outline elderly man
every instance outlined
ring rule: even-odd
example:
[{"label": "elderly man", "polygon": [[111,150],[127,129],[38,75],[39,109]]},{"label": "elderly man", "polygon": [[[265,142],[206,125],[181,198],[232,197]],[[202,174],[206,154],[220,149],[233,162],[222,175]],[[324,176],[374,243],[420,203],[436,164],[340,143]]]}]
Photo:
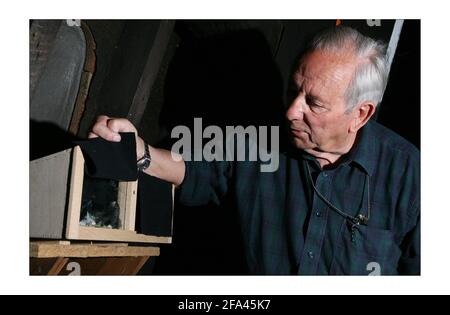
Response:
[{"label": "elderly man", "polygon": [[145,145],[133,125],[125,119],[112,119],[100,116],[89,137],[99,136],[111,141],[120,141],[119,132],[131,131],[136,133],[138,158],[151,155],[151,163],[140,168],[146,173],[176,184],[179,188],[180,201],[189,205],[201,205],[210,202],[218,203],[226,193],[235,194],[248,267],[253,274],[350,275],[375,275],[420,274],[420,163],[418,150],[400,136],[370,120],[381,100],[388,76],[384,45],[346,27],[336,27],[317,35],[301,59],[293,76],[294,88],[293,99],[286,115],[295,150],[280,155],[279,169],[272,173],[261,173],[257,162],[194,162],[184,161],[179,157],[174,159],[170,152]]}]

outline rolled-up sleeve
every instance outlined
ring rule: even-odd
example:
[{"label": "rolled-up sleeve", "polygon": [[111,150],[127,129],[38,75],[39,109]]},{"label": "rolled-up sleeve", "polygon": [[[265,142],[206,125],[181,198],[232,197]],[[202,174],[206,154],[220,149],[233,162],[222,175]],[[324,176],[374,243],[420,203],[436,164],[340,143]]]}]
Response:
[{"label": "rolled-up sleeve", "polygon": [[232,175],[232,166],[230,162],[224,161],[217,162],[217,161],[210,162],[202,161],[185,161],[186,169],[185,176],[183,182],[180,186],[178,194],[180,203],[189,206],[199,206],[204,205],[210,202],[214,203],[218,205],[222,197],[227,193],[230,179]]}]

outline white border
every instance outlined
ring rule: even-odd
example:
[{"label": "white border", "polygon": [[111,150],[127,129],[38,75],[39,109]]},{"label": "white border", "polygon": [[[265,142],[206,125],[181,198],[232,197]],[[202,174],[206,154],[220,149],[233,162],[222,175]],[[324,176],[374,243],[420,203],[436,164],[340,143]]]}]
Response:
[{"label": "white border", "polygon": [[[450,208],[448,200],[449,175],[447,161],[450,157],[447,138],[450,114],[448,97],[449,47],[447,37],[449,22],[443,2],[377,0],[372,2],[362,1],[224,1],[161,1],[157,4],[144,1],[92,1],[60,2],[48,1],[10,3],[2,10],[1,29],[2,50],[1,57],[1,96],[3,113],[1,117],[2,138],[1,179],[2,221],[0,232],[2,255],[0,262],[0,293],[80,293],[179,294],[345,294],[349,293],[368,294],[386,294],[449,293],[449,282],[450,257],[448,251]],[[419,278],[381,278],[291,277],[188,277],[56,278],[46,277],[32,278],[28,276],[28,128],[28,22],[30,18],[260,18],[322,19],[327,18],[382,18],[386,19],[405,18],[418,18],[422,19],[422,181],[422,207],[423,219],[422,240],[423,256],[422,260],[423,276]]]}]

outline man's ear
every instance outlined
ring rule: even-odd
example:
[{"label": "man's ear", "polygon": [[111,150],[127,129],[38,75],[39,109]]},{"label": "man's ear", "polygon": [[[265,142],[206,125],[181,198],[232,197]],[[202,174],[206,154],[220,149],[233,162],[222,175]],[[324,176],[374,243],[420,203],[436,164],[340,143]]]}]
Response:
[{"label": "man's ear", "polygon": [[366,101],[355,108],[354,113],[354,118],[351,126],[350,127],[350,131],[355,133],[366,124],[373,115],[375,113],[376,107],[374,103],[369,101]]}]

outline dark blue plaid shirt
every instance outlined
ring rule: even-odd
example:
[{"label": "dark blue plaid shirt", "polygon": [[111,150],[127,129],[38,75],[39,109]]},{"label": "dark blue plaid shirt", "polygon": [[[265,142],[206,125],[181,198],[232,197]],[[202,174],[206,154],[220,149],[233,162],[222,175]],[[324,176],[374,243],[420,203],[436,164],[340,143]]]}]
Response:
[{"label": "dark blue plaid shirt", "polygon": [[[371,121],[361,130],[356,144],[334,169],[322,170],[316,159],[302,151],[292,154],[280,154],[279,170],[272,173],[260,172],[260,162],[186,162],[186,173],[184,181],[180,188],[180,202],[192,206],[203,205],[209,202],[219,203],[225,193],[232,193],[237,203],[247,262],[251,272],[257,274],[342,275],[370,275],[420,274],[420,166],[419,151],[411,144],[393,132],[375,122]],[[312,179],[320,193],[337,208],[352,216],[360,214],[368,216],[368,201],[372,207],[368,225],[356,225],[333,210],[314,192],[306,163],[311,171]]]}]

